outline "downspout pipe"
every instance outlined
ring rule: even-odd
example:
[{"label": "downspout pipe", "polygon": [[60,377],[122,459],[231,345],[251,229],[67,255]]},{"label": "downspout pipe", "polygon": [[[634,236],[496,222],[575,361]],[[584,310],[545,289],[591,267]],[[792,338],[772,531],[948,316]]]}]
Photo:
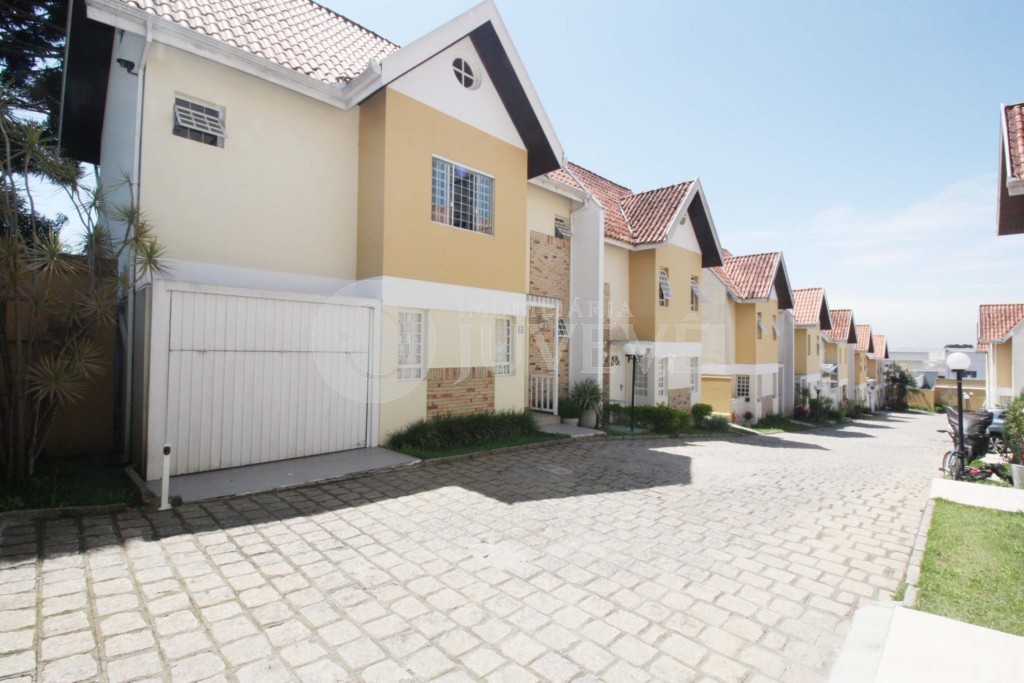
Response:
[{"label": "downspout pipe", "polygon": [[[134,398],[133,389],[133,378],[136,275],[134,260],[130,254],[127,267],[132,269],[126,307],[126,330],[125,339],[126,347],[124,355],[126,359],[124,375],[125,379],[125,412],[123,418],[123,451],[126,458],[131,459],[131,433]],[[136,96],[133,160],[131,179],[133,200],[137,205],[141,205],[141,185],[140,181],[142,120],[146,69],[148,54],[152,40],[152,23],[146,22],[146,39],[137,69],[138,86]],[[125,238],[128,234],[126,225]]]}]

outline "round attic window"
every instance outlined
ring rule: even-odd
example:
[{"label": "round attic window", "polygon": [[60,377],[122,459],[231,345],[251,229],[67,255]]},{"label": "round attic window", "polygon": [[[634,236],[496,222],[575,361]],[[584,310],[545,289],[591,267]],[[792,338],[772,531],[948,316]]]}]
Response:
[{"label": "round attic window", "polygon": [[462,86],[468,89],[474,89],[479,86],[479,79],[468,61],[460,57],[456,57],[451,64],[456,78]]}]

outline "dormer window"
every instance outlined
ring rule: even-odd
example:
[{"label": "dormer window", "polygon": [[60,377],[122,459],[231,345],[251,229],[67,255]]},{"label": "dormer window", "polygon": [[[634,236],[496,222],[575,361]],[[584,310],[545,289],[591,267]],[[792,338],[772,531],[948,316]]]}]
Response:
[{"label": "dormer window", "polygon": [[174,123],[172,131],[174,135],[212,146],[221,147],[226,136],[223,113],[221,109],[186,100],[181,98],[176,98],[173,111]]}]

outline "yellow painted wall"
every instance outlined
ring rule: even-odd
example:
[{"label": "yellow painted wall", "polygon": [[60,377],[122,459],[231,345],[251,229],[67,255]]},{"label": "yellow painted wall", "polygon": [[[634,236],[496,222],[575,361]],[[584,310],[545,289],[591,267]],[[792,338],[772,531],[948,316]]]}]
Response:
[{"label": "yellow painted wall", "polygon": [[604,247],[604,277],[610,288],[610,313],[609,317],[610,339],[615,340],[623,340],[627,338],[626,331],[631,323],[630,310],[630,253],[627,249],[606,243]]},{"label": "yellow painted wall", "polygon": [[655,249],[629,252],[629,298],[633,329],[637,338],[643,340],[654,340],[656,331],[656,317],[655,310],[658,306],[657,297],[657,284],[658,280]]},{"label": "yellow painted wall", "polygon": [[551,236],[555,235],[554,220],[556,216],[564,219],[567,225],[571,225],[572,215],[572,201],[567,197],[535,185],[527,184],[527,236],[530,231],[535,231]]},{"label": "yellow painted wall", "polygon": [[[361,158],[367,162],[367,174],[360,179],[359,194],[367,209],[360,207],[359,230],[361,254],[381,250],[381,258],[367,258],[367,267],[360,263],[359,277],[382,275],[514,292],[527,292],[528,274],[527,185],[527,152],[389,88],[374,95],[364,109],[370,143],[379,143],[379,127],[383,127],[384,179],[382,184],[374,178],[376,167],[367,154]],[[487,235],[431,222],[432,158],[438,156],[494,177],[494,235]],[[379,271],[371,270],[378,261],[383,265]],[[382,242],[372,233],[382,232]]]},{"label": "yellow painted wall", "polygon": [[868,360],[866,352],[859,352],[855,351],[854,353],[856,366],[855,369],[855,382],[858,384],[865,384],[869,375],[868,374]]},{"label": "yellow painted wall", "polygon": [[992,344],[995,350],[996,372],[996,386],[1000,388],[1012,388],[1013,384],[1012,379],[1012,366],[1013,362],[1012,353],[1012,339],[1006,342]]},{"label": "yellow painted wall", "polygon": [[[356,276],[356,242],[359,122],[359,109],[344,111],[223,66],[155,42],[148,53],[142,133],[141,176],[149,190],[141,194],[141,206],[153,224],[168,258],[347,279]],[[223,108],[227,137],[222,149],[172,135],[175,95]]]},{"label": "yellow painted wall", "polygon": [[[773,315],[778,315],[777,301],[736,303],[736,362],[740,364],[778,363],[778,340],[774,339],[771,324]],[[764,331],[760,339],[757,338],[757,313],[762,315]]]},{"label": "yellow painted wall", "polygon": [[731,416],[732,408],[733,381],[730,376],[712,375],[701,375],[701,402],[711,405],[715,413]]},{"label": "yellow painted wall", "polygon": [[[691,311],[691,278],[696,277],[700,286],[702,270],[700,253],[671,244],[654,249],[656,264],[652,296],[654,301],[655,321],[657,327],[655,339],[660,341],[701,343],[701,321],[700,308],[704,303],[698,303],[698,311]],[[658,275],[657,270],[661,268],[668,269],[670,283],[673,293],[673,298],[667,307],[657,305],[658,289]]]},{"label": "yellow painted wall", "polygon": [[[426,314],[426,368],[493,367],[494,361],[496,315],[459,313],[454,311],[428,310]],[[427,390],[427,379],[415,380],[398,380],[395,373],[397,361],[397,313],[405,309],[385,308],[382,321],[380,434],[382,441],[392,432],[426,416]],[[523,409],[526,404],[525,376],[527,372],[525,334],[518,333],[521,326],[525,331],[525,318],[515,318],[514,373],[495,377],[495,410]]]}]

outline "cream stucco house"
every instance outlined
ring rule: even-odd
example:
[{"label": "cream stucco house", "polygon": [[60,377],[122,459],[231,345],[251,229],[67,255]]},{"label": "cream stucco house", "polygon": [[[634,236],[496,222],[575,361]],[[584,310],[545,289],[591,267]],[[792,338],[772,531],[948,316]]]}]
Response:
[{"label": "cream stucco house", "polygon": [[874,353],[874,340],[871,325],[859,324],[856,326],[857,342],[854,348],[853,363],[854,388],[853,393],[853,401],[863,405],[873,410],[874,401],[872,396],[874,384],[869,375],[869,359]]},{"label": "cream stucco house", "polygon": [[987,352],[985,373],[986,407],[1004,407],[1024,390],[1024,304],[986,304],[979,307],[978,350]]},{"label": "cream stucco house", "polygon": [[824,288],[801,288],[793,291],[795,324],[794,343],[796,386],[797,391],[809,392],[809,398],[832,395],[829,379],[829,368],[822,370],[826,362],[824,357],[825,334],[832,329],[832,318]]},{"label": "cream stucco house", "polygon": [[[547,177],[562,166],[562,149],[498,13],[488,0],[403,48],[309,0],[274,0],[262,3],[138,0],[75,0],[72,5],[62,122],[62,144],[83,161],[99,164],[102,186],[112,200],[125,199],[127,177],[166,252],[168,273],[128,293],[130,360],[126,367],[125,422],[134,461],[147,480],[160,477],[163,444],[173,447],[172,475],[375,445],[411,421],[443,413],[533,407],[554,412],[572,377],[600,376],[601,353],[590,353],[586,336],[569,334],[574,327],[605,328],[602,307],[572,307],[573,300],[600,301],[604,282],[599,265],[607,247],[598,205],[583,186]],[[718,263],[717,245],[699,198],[699,182],[687,188],[651,243],[623,240],[620,249],[639,263],[632,290],[649,293],[642,331],[653,342],[658,266],[678,272],[680,293],[689,291],[685,273]],[[699,356],[699,342],[684,335],[664,342]],[[699,249],[691,226],[699,220],[705,242]]]},{"label": "cream stucco house", "polygon": [[571,162],[547,178],[553,187],[584,192],[593,199],[577,214],[573,224],[573,248],[576,249],[576,232],[604,235],[600,253],[586,260],[581,271],[572,308],[580,309],[579,322],[571,331],[574,347],[584,350],[577,355],[580,369],[574,376],[603,369],[604,393],[611,402],[628,403],[631,399],[634,367],[624,353],[624,343],[633,340],[641,351],[637,361],[636,404],[667,403],[686,410],[701,398],[702,315],[705,298],[702,290],[709,268],[722,264],[721,248],[699,179],[638,193]]},{"label": "cream stucco house", "polygon": [[702,375],[704,402],[709,403],[717,413],[742,419],[748,413],[755,422],[765,415],[792,410],[793,382],[793,365],[791,361],[793,347],[792,316],[786,315],[793,306],[793,297],[782,252],[775,252],[736,256],[725,251],[724,265],[712,268],[703,289],[707,299],[702,320],[703,336]]},{"label": "cream stucco house", "polygon": [[855,376],[855,364],[854,353],[857,342],[857,331],[852,309],[831,309],[832,329],[822,334],[824,363],[822,367],[822,379],[827,381],[828,396],[838,405],[854,400]]}]

